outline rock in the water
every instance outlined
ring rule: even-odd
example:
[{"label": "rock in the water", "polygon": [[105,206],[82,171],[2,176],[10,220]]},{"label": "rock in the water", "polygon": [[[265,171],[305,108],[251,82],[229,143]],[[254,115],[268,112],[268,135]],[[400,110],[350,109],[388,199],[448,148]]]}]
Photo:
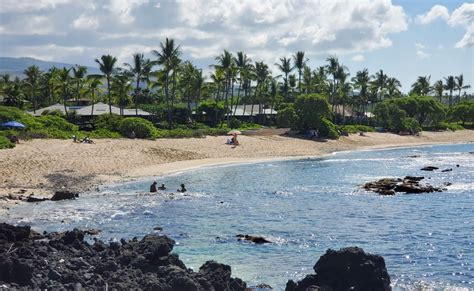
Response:
[{"label": "rock in the water", "polygon": [[239,239],[237,240],[244,240],[252,242],[258,244],[271,243],[271,241],[269,241],[264,238],[259,236],[257,236],[247,235],[239,234],[235,236]]},{"label": "rock in the water", "polygon": [[364,189],[378,193],[381,195],[393,195],[397,192],[401,192],[413,194],[420,193],[441,192],[443,189],[426,184],[422,184],[419,182],[425,178],[423,177],[411,176],[407,176],[402,179],[398,178],[397,179],[389,178],[381,179],[377,181],[373,182],[368,182],[362,186]]},{"label": "rock in the water", "polygon": [[50,199],[47,198],[39,197],[29,196],[26,201],[27,202],[40,202],[45,201]]},{"label": "rock in the water", "polygon": [[63,200],[74,199],[79,197],[79,194],[75,192],[67,191],[56,191],[52,198],[51,197],[51,201],[56,201]]},{"label": "rock in the water", "polygon": [[314,267],[315,274],[308,275],[299,282],[288,281],[285,291],[327,290],[353,290],[357,291],[368,290],[391,290],[390,283],[390,278],[387,272],[384,259],[380,256],[366,253],[360,248],[356,247],[342,248],[339,251],[329,250],[318,260]]},{"label": "rock in the water", "polygon": [[422,171],[432,171],[437,170],[440,168],[433,166],[429,166],[421,168]]}]

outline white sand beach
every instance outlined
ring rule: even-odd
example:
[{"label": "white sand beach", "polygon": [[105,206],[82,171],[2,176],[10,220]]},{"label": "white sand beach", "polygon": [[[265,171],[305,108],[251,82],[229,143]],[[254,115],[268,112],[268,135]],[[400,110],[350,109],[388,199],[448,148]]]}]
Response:
[{"label": "white sand beach", "polygon": [[35,140],[23,142],[14,149],[0,150],[0,208],[5,209],[15,203],[20,203],[14,199],[22,195],[50,196],[57,189],[66,188],[79,191],[91,190],[99,184],[117,182],[141,177],[156,176],[197,167],[275,159],[281,159],[324,155],[338,151],[444,143],[474,142],[474,130],[464,130],[453,132],[422,132],[420,136],[403,136],[387,133],[366,133],[366,136],[352,135],[335,140],[316,141],[269,134],[246,136],[239,136],[240,146],[233,148],[225,144],[227,136],[198,138],[146,140],[116,139],[97,140],[95,144],[80,144],[67,140]]}]

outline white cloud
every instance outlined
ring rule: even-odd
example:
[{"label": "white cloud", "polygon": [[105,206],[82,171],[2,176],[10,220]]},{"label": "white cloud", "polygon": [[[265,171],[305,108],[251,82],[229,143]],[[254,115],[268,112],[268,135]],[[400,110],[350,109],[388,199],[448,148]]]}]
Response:
[{"label": "white cloud", "polygon": [[37,0],[33,1],[29,0],[0,0],[0,13],[20,13],[37,11],[56,8],[56,6],[69,3],[72,0]]},{"label": "white cloud", "polygon": [[448,9],[444,6],[440,5],[435,5],[425,14],[417,15],[416,18],[416,22],[422,24],[428,24],[438,19],[441,19],[447,21],[450,17]]},{"label": "white cloud", "polygon": [[116,15],[123,24],[129,24],[133,23],[135,19],[132,15],[132,11],[136,8],[149,2],[149,0],[110,0],[109,4],[105,6],[106,8]]},{"label": "white cloud", "polygon": [[465,3],[459,7],[455,10],[454,10],[449,19],[448,24],[452,26],[464,26],[466,27],[472,25],[474,20],[474,3]]},{"label": "white cloud", "polygon": [[417,57],[421,59],[426,59],[430,57],[431,55],[425,51],[425,46],[423,44],[419,43],[415,43],[416,53]]},{"label": "white cloud", "polygon": [[365,59],[364,55],[359,54],[354,56],[350,59],[353,61],[357,62],[361,62],[365,61]]},{"label": "white cloud", "polygon": [[15,49],[15,56],[30,57],[48,61],[62,61],[69,57],[73,55],[83,54],[91,49],[80,46],[61,46],[54,44],[45,44],[47,45],[31,46],[20,46]]},{"label": "white cloud", "polygon": [[184,24],[190,25],[196,28],[204,27],[217,30],[223,35],[230,39],[231,44],[240,47],[242,39],[250,43],[246,44],[255,48],[270,46],[283,46],[291,50],[305,48],[309,55],[313,52],[322,53],[332,52],[343,53],[353,53],[370,51],[390,46],[392,42],[389,38],[390,34],[398,33],[407,29],[407,18],[401,6],[392,5],[391,0],[357,1],[344,0],[334,1],[313,0],[309,1],[276,1],[264,0],[260,1],[246,0],[239,1],[225,0],[182,0],[177,2],[179,14],[178,19]]},{"label": "white cloud", "polygon": [[45,16],[37,15],[30,15],[32,16],[21,17],[17,18],[12,22],[3,27],[0,31],[0,35],[45,35],[62,34],[59,32],[55,32],[54,25],[51,19]]},{"label": "white cloud", "polygon": [[86,29],[84,30],[93,29],[97,29],[99,26],[99,20],[93,17],[89,17],[83,14],[73,21],[72,26],[77,29]]},{"label": "white cloud", "polygon": [[461,26],[466,28],[466,32],[463,37],[460,41],[456,43],[455,48],[462,48],[474,45],[474,3],[464,3],[464,4],[455,10],[454,10],[449,19],[448,24],[452,26]]},{"label": "white cloud", "polygon": [[467,47],[472,46],[474,45],[474,25],[472,24],[467,28],[466,32],[463,37],[460,41],[456,43],[455,47],[458,48],[463,48]]},{"label": "white cloud", "polygon": [[462,5],[453,11],[451,15],[449,13],[447,8],[441,5],[436,5],[431,8],[430,11],[423,15],[418,15],[416,18],[417,22],[421,24],[428,24],[439,18],[445,20],[449,25],[453,27],[458,26],[464,27],[466,31],[462,39],[456,43],[455,48],[462,48],[474,45],[474,3],[463,3]]}]

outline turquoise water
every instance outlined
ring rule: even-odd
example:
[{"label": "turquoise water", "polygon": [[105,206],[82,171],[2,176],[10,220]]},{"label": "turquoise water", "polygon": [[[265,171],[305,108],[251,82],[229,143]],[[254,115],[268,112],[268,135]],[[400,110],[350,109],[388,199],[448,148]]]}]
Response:
[{"label": "turquoise water", "polygon": [[[101,238],[106,240],[142,236],[153,231],[154,226],[161,226],[164,233],[177,241],[174,252],[178,253],[187,266],[196,269],[206,260],[213,259],[232,266],[233,275],[240,277],[251,284],[266,283],[281,291],[289,279],[300,279],[306,274],[313,273],[312,268],[319,257],[329,248],[338,248],[355,245],[384,257],[395,289],[420,287],[448,289],[452,287],[474,289],[474,153],[474,144],[461,144],[384,150],[339,153],[323,158],[294,160],[198,169],[155,179],[159,184],[163,183],[176,190],[179,184],[186,183],[189,193],[172,195],[173,191],[152,195],[146,193],[152,179],[127,183],[104,188],[101,192],[81,196],[80,200],[21,205],[11,210],[8,222],[30,224],[41,230],[65,230],[73,227],[102,229]],[[357,185],[384,177],[400,177],[406,175],[423,175],[429,183],[436,186],[448,181],[453,183],[446,192],[417,195],[399,195],[388,197],[362,191]],[[261,235],[275,243],[258,245],[236,241],[235,235],[239,233]],[[454,169],[450,172],[425,172],[418,170],[428,165]]]}]

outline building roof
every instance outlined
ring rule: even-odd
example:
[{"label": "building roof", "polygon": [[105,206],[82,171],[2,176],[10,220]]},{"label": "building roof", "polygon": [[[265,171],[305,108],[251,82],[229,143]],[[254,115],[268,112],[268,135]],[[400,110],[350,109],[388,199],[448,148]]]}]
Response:
[{"label": "building roof", "polygon": [[[76,114],[80,116],[96,116],[109,113],[109,105],[100,102],[94,105],[84,106],[66,106],[68,112],[72,111],[76,111]],[[47,107],[36,110],[36,114],[31,111],[27,112],[35,116],[41,116],[44,111],[49,111],[58,110],[65,114],[64,105],[58,103]],[[136,114],[135,109],[123,109],[123,116],[135,116]],[[148,116],[151,114],[138,108],[138,116]],[[112,113],[115,114],[120,115],[120,108],[112,105]],[[92,113],[92,106],[94,106],[94,110]]]},{"label": "building roof", "polygon": [[[104,103],[99,102],[99,103],[92,105],[86,106],[76,110],[76,114],[79,115],[84,116],[91,115],[96,116],[104,114],[108,114],[110,112],[109,107],[109,105]],[[123,111],[123,115],[126,116],[132,116],[136,115],[136,113],[135,109],[124,109]],[[121,115],[120,108],[115,106],[111,106],[111,110],[113,114],[114,114]],[[141,116],[148,116],[151,114],[148,112],[144,111],[140,109],[138,109],[138,115]],[[92,113],[92,106],[94,106],[93,110],[94,110]]]},{"label": "building roof", "polygon": [[[253,113],[252,111],[252,106],[251,104],[249,105],[238,105],[232,108],[232,115],[239,116],[250,116],[252,112],[253,114],[253,115],[266,114],[266,115],[277,114],[277,110],[270,108],[264,108],[259,104],[254,104],[253,106]],[[244,114],[244,110],[245,108],[245,112]]]},{"label": "building roof", "polygon": [[64,105],[58,103],[47,107],[38,109],[37,109],[34,114],[33,111],[29,111],[30,114],[36,116],[40,116],[46,111],[50,112],[53,111],[58,110],[62,113],[65,114],[65,112]]}]

